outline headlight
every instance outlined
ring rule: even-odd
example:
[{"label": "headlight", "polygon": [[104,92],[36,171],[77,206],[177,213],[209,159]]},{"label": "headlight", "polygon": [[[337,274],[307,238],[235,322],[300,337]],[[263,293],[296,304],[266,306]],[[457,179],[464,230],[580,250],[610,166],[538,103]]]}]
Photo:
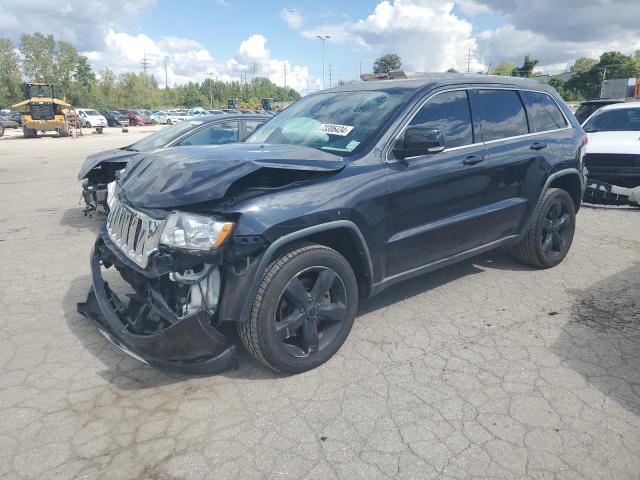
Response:
[{"label": "headlight", "polygon": [[160,242],[165,245],[178,248],[207,251],[217,248],[227,239],[233,228],[234,223],[222,221],[208,216],[182,212],[174,212],[168,216],[162,233]]}]

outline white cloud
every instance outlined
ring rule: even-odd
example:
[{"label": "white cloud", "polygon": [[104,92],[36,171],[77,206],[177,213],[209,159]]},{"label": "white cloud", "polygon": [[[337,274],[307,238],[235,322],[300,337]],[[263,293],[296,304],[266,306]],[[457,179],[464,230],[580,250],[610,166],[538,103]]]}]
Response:
[{"label": "white cloud", "polygon": [[198,42],[191,39],[176,37],[165,37],[155,40],[145,34],[131,35],[109,29],[105,41],[105,48],[99,51],[83,52],[97,71],[108,66],[118,74],[131,71],[138,72],[142,71],[142,60],[146,57],[148,61],[148,73],[153,74],[160,85],[164,86],[165,71],[164,66],[166,60],[168,82],[170,86],[190,82],[202,82],[210,74],[223,81],[239,80],[243,78],[250,81],[254,75],[268,78],[280,86],[284,86],[286,69],[286,84],[303,94],[306,93],[308,81],[310,90],[317,88],[318,81],[311,76],[307,66],[291,65],[289,61],[271,58],[271,54],[266,45],[267,41],[263,35],[255,34],[242,41],[236,55],[222,63],[216,62],[211,52]]},{"label": "white cloud", "polygon": [[61,2],[50,2],[34,0],[0,0],[0,34],[11,39],[17,44],[22,33],[31,33],[40,32],[46,34],[52,34],[58,40],[67,41],[80,50],[100,50],[104,44],[105,27],[127,23],[155,3],[155,0],[65,0]]},{"label": "white cloud", "polygon": [[575,59],[583,56],[597,58],[604,52],[617,50],[629,54],[640,48],[640,38],[630,33],[620,32],[620,38],[608,41],[587,41],[557,40],[551,39],[542,34],[520,29],[511,24],[507,24],[494,30],[482,32],[478,37],[479,52],[481,51],[486,61],[495,64],[503,60],[509,60],[519,64],[525,55],[529,54],[541,62],[537,69],[547,73],[556,73],[560,71],[567,71]]},{"label": "white cloud", "polygon": [[280,17],[292,28],[295,29],[299,29],[304,25],[305,19],[301,13],[297,10],[289,9],[284,8],[280,13]]},{"label": "white cloud", "polygon": [[386,0],[377,4],[373,12],[365,19],[321,26],[305,30],[302,34],[310,38],[320,35],[331,35],[330,43],[346,44],[355,49],[377,55],[388,53],[398,53],[403,61],[403,69],[410,71],[443,71],[452,67],[466,72],[467,64],[467,54],[471,52],[470,71],[484,70],[484,65],[477,57],[477,44],[472,35],[473,27],[471,23],[458,17],[453,13],[454,3],[434,0]]}]

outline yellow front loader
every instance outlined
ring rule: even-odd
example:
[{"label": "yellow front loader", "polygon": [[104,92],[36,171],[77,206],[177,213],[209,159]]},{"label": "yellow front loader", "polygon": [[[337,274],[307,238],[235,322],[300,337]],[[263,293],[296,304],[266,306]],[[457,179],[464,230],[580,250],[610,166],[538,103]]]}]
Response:
[{"label": "yellow front loader", "polygon": [[53,85],[45,83],[37,83],[33,82],[26,85],[26,100],[20,102],[12,106],[12,109],[16,109],[22,112],[22,121],[24,138],[32,138],[36,137],[38,131],[56,131],[61,137],[65,137],[69,135],[69,127],[67,119],[67,113],[71,105],[62,100],[55,98]]}]

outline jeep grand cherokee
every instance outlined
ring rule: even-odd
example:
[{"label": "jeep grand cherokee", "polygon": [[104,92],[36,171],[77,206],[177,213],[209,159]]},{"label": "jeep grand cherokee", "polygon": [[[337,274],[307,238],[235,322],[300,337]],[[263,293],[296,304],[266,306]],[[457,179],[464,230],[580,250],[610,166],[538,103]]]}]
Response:
[{"label": "jeep grand cherokee", "polygon": [[[248,351],[267,366],[294,374],[319,366],[337,352],[351,330],[360,299],[374,295],[390,285],[498,247],[509,247],[522,261],[545,269],[561,262],[570,248],[584,185],[582,158],[586,135],[556,92],[547,86],[517,78],[447,76],[436,78],[358,83],[308,95],[267,122],[243,144],[163,149],[135,157],[127,166],[116,192],[117,201],[98,237],[91,258],[93,287],[79,311],[94,321],[102,333],[124,351],[152,365],[201,373],[238,365],[233,328]],[[118,294],[103,280],[103,269],[115,268],[132,289],[129,296]]]}]

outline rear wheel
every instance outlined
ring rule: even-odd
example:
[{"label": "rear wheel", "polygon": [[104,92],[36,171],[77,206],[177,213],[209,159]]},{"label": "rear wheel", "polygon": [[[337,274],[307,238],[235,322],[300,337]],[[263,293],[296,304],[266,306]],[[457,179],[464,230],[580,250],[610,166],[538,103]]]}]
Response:
[{"label": "rear wheel", "polygon": [[238,325],[238,331],[244,345],[253,356],[264,364],[276,370],[289,373],[300,373],[314,368],[324,363],[334,355],[345,341],[351,329],[357,311],[358,291],[355,275],[347,260],[337,252],[325,246],[313,244],[303,244],[286,251],[267,267],[252,307],[250,319],[243,324]]},{"label": "rear wheel", "polygon": [[0,123],[0,137],[2,137],[4,133],[4,128]]},{"label": "rear wheel", "polygon": [[171,125],[173,123],[171,119],[168,119],[167,121],[167,125]]},{"label": "rear wheel", "polygon": [[69,132],[67,124],[65,123],[62,127],[58,129],[58,133],[60,137],[67,137],[69,136]]},{"label": "rear wheel", "polygon": [[545,193],[543,200],[534,213],[534,218],[529,230],[524,238],[511,249],[518,258],[525,263],[543,268],[548,268],[558,265],[566,256],[572,243],[575,229],[575,207],[571,196],[563,189],[551,188]]},{"label": "rear wheel", "polygon": [[36,130],[25,127],[23,127],[23,137],[26,138],[32,138],[36,137]]}]

